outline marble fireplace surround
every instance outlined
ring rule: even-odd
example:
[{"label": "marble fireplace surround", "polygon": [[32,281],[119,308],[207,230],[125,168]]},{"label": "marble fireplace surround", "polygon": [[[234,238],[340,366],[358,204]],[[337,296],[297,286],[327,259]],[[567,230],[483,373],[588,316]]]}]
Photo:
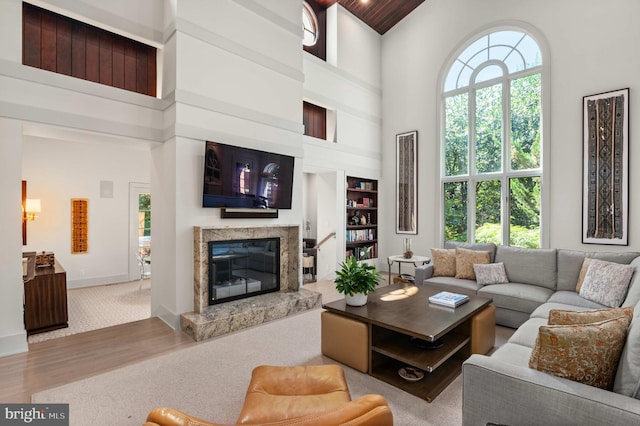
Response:
[{"label": "marble fireplace surround", "polygon": [[[235,331],[309,309],[321,306],[321,294],[300,288],[300,237],[298,225],[282,225],[277,226],[243,227],[194,227],[194,311],[181,314],[181,329],[198,341]],[[209,298],[208,281],[208,241],[239,240],[254,238],[280,238],[280,291],[209,306],[208,302]]]}]

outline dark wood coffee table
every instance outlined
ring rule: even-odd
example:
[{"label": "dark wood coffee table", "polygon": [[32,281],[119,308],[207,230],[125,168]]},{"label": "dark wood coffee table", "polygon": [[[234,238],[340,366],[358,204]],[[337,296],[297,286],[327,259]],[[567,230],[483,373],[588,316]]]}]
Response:
[{"label": "dark wood coffee table", "polygon": [[[328,311],[367,323],[369,330],[369,374],[430,402],[460,374],[462,363],[470,356],[471,338],[471,318],[491,304],[492,299],[470,295],[470,301],[456,308],[449,308],[429,303],[428,297],[441,291],[430,287],[409,285],[401,283],[378,288],[374,293],[369,293],[367,305],[360,307],[347,306],[343,299],[322,305]],[[424,372],[424,378],[414,382],[405,381],[398,373],[402,367],[416,367]],[[424,348],[424,346],[436,346],[436,348]]]}]

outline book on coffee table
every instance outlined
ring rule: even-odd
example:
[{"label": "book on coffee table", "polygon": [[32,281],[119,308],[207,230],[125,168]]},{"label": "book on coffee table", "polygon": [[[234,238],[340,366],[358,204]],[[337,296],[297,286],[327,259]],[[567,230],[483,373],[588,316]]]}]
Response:
[{"label": "book on coffee table", "polygon": [[465,295],[444,291],[429,297],[429,302],[440,305],[450,307],[456,307],[469,301],[469,297]]}]

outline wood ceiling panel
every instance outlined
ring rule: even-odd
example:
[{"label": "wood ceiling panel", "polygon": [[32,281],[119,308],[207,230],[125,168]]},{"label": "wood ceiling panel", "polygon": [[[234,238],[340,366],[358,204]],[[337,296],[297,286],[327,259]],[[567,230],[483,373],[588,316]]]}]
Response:
[{"label": "wood ceiling panel", "polygon": [[380,34],[383,34],[391,28],[406,16],[418,6],[424,2],[424,0],[369,0],[365,2],[361,0],[316,0],[316,2],[326,7],[330,7],[337,2],[350,12],[368,25]]}]

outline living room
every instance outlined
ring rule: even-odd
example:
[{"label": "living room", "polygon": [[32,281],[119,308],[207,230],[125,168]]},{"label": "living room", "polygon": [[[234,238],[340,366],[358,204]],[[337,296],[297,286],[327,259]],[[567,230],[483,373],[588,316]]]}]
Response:
[{"label": "living room", "polygon": [[[150,160],[154,229],[154,276],[151,313],[178,329],[180,314],[193,310],[193,225],[251,227],[256,220],[221,219],[216,209],[202,209],[200,190],[205,139],[296,156],[294,206],[266,224],[304,224],[303,175],[331,176],[336,204],[342,212],[345,176],[379,179],[379,260],[402,252],[403,236],[395,233],[395,136],[406,131],[418,130],[418,234],[413,236],[413,252],[425,255],[443,243],[440,194],[441,93],[443,77],[459,50],[484,32],[496,28],[516,28],[535,35],[543,53],[543,151],[542,246],[582,250],[639,250],[640,230],[631,223],[627,247],[584,245],[581,238],[582,192],[582,97],[627,87],[635,94],[638,56],[633,54],[639,30],[634,20],[640,7],[636,1],[624,0],[612,5],[577,0],[524,2],[500,0],[427,0],[384,35],[377,34],[337,3],[327,11],[333,37],[326,63],[300,50],[300,1],[168,2],[160,9],[155,1],[113,2],[50,0],[36,4],[70,16],[77,16],[158,47],[162,65],[158,98],[129,93],[21,65],[22,2],[15,0],[1,0],[1,27],[7,41],[0,49],[2,115],[0,122],[1,191],[7,205],[20,205],[20,182],[26,175],[20,160],[34,128],[47,139],[57,129],[132,141],[144,146]],[[19,266],[22,247],[19,228],[20,210],[7,208],[0,210],[1,234],[0,280],[3,290],[0,313],[0,352],[4,355],[27,351],[22,308],[22,285]],[[336,143],[302,136],[302,99],[338,111]],[[109,267],[111,276],[128,272],[128,256],[121,256]],[[65,243],[56,255],[66,266],[74,263]],[[640,209],[638,197],[629,197],[629,212]],[[640,118],[631,107],[629,121],[632,130]],[[331,219],[337,231],[344,215],[337,213]],[[631,148],[629,164],[637,163],[640,153]],[[634,188],[640,176],[630,172],[629,187]],[[334,245],[344,247],[344,236],[339,231]],[[68,271],[79,279],[80,267]],[[40,182],[34,189],[52,191]],[[95,185],[109,177],[94,176]],[[332,260],[337,263],[342,252],[339,248]]]}]

